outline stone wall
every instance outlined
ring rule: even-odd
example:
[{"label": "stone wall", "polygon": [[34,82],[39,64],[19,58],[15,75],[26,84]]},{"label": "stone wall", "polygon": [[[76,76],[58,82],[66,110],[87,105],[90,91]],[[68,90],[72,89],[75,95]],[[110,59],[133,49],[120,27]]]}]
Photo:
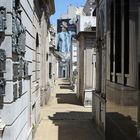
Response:
[{"label": "stone wall", "polygon": [[39,122],[40,120],[40,104],[42,105],[46,103],[47,94],[49,91],[48,82],[48,67],[47,54],[49,49],[48,32],[48,22],[49,14],[46,18],[46,10],[42,11],[38,3],[35,7],[35,2],[42,2],[35,0],[1,0],[0,3],[0,52],[2,57],[0,59],[0,108],[0,118],[5,126],[2,131],[3,133],[2,137],[0,134],[2,140],[21,140],[32,139],[32,131]]}]

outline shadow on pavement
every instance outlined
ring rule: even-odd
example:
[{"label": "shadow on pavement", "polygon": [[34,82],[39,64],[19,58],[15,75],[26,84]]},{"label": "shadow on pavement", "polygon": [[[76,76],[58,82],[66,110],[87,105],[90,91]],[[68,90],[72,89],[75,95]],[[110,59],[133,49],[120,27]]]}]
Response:
[{"label": "shadow on pavement", "polygon": [[58,112],[52,117],[49,116],[49,119],[52,120],[56,127],[57,125],[58,127],[58,140],[101,140],[101,138],[96,128],[94,123],[91,118],[91,112],[75,112],[71,111],[73,112]]},{"label": "shadow on pavement", "polygon": [[64,86],[65,85],[70,86],[70,84],[66,84],[62,83],[64,84],[59,84],[57,85]]},{"label": "shadow on pavement", "polygon": [[[137,130],[136,126],[136,122],[133,121],[130,116],[124,116],[124,115],[117,112],[108,112],[110,113],[106,113],[106,136],[107,140],[136,140],[136,139],[137,133],[136,135]],[[112,129],[113,128],[115,129]]]},{"label": "shadow on pavement", "polygon": [[60,87],[60,89],[68,89],[72,90],[72,86],[68,83],[62,83],[57,85],[61,86]]},{"label": "shadow on pavement", "polygon": [[60,86],[60,89],[68,89],[72,90],[72,86],[62,85],[64,86]]},{"label": "shadow on pavement", "polygon": [[77,98],[76,94],[72,93],[65,94],[59,93],[61,94],[57,93],[56,96],[58,104],[69,104],[78,105],[82,106],[82,104],[78,98]]},{"label": "shadow on pavement", "polygon": [[49,115],[49,119],[52,120],[88,120],[92,119],[92,113],[90,112],[81,112],[75,111],[71,111],[69,112],[57,112],[57,113],[52,116],[54,117],[50,117]]}]

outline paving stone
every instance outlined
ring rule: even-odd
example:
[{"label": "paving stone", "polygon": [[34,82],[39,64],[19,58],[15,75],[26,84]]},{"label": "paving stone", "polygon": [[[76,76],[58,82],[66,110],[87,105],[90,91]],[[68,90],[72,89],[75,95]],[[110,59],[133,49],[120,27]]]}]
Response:
[{"label": "paving stone", "polygon": [[62,79],[58,79],[56,82],[56,86],[54,88],[54,92],[51,96],[51,98],[47,106],[41,108],[41,117],[42,119],[38,127],[34,137],[34,140],[102,140],[102,139],[97,130],[95,125],[92,120],[91,113],[91,108],[84,108],[83,106],[78,99],[75,93],[69,88],[61,88],[59,87],[63,85],[68,84],[70,83],[66,80]]}]

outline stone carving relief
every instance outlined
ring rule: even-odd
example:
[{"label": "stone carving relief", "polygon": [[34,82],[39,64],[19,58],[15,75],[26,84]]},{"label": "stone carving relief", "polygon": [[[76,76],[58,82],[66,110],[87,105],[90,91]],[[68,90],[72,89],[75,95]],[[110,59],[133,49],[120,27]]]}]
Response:
[{"label": "stone carving relief", "polygon": [[[1,49],[0,50],[0,97],[4,96],[5,94],[5,90],[6,80],[4,78],[4,74],[6,67],[6,54],[5,50]],[[2,42],[5,33],[6,27],[6,8],[2,6],[0,6],[0,39]]]},{"label": "stone carving relief", "polygon": [[19,74],[18,75],[20,79],[23,77],[24,77],[24,61],[22,57],[19,57],[19,63],[18,72]]},{"label": "stone carving relief", "polygon": [[14,101],[18,98],[17,85],[17,84],[16,82],[13,86],[13,93]]},{"label": "stone carving relief", "polygon": [[22,94],[22,80],[20,80],[19,83],[18,92],[19,90],[19,96],[23,95]]},{"label": "stone carving relief", "polygon": [[4,96],[5,94],[5,88],[6,82],[4,78],[4,74],[6,65],[6,55],[5,50],[0,49],[0,96]]},{"label": "stone carving relief", "polygon": [[12,39],[12,43],[13,53],[15,53],[15,54],[24,56],[25,52],[25,48],[26,30],[22,23],[21,16],[22,9],[21,11],[20,6],[14,6],[13,9],[13,15],[12,30],[12,34],[13,32]]},{"label": "stone carving relief", "polygon": [[13,63],[13,80],[18,80],[24,77],[24,63],[25,63],[23,59],[23,57],[19,56],[18,61]]},{"label": "stone carving relief", "polygon": [[0,37],[3,36],[4,33],[6,28],[6,8],[2,6],[0,8]]},{"label": "stone carving relief", "polygon": [[5,94],[5,88],[6,82],[4,78],[2,77],[0,77],[0,96],[4,96]]},{"label": "stone carving relief", "polygon": [[6,66],[6,54],[5,50],[0,49],[0,72],[3,72],[1,73],[5,72]]},{"label": "stone carving relief", "polygon": [[89,20],[89,22],[85,22],[84,27],[84,31],[91,31],[92,29],[92,24]]},{"label": "stone carving relief", "polygon": [[22,96],[22,82],[23,78],[29,77],[28,76],[28,62],[24,60],[24,56],[26,51],[25,52],[26,36],[26,28],[23,26],[22,21],[21,15],[22,11],[20,7],[20,0],[13,0],[13,9],[12,26],[12,49],[14,61],[13,64],[13,81],[17,83],[13,85],[14,91],[13,95],[15,96],[14,98],[15,100],[21,96]]},{"label": "stone carving relief", "polygon": [[29,76],[28,71],[28,62],[27,61],[23,61],[25,62],[24,65],[24,78],[27,78]]},{"label": "stone carving relief", "polygon": [[13,79],[15,82],[18,78],[18,73],[19,63],[18,62],[14,62],[13,65]]}]

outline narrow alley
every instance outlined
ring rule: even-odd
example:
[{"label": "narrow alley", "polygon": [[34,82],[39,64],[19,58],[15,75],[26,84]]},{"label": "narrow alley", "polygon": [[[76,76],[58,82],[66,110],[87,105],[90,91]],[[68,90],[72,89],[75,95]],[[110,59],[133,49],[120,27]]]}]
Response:
[{"label": "narrow alley", "polygon": [[140,0],[0,0],[0,140],[140,140]]},{"label": "narrow alley", "polygon": [[34,140],[101,140],[101,137],[99,133],[96,128],[92,119],[91,108],[86,108],[82,106],[82,105],[76,96],[76,94],[70,89],[70,85],[69,82],[65,79],[58,79],[54,88],[53,94],[51,95],[49,103],[45,106],[41,108],[41,120],[34,137]]}]

